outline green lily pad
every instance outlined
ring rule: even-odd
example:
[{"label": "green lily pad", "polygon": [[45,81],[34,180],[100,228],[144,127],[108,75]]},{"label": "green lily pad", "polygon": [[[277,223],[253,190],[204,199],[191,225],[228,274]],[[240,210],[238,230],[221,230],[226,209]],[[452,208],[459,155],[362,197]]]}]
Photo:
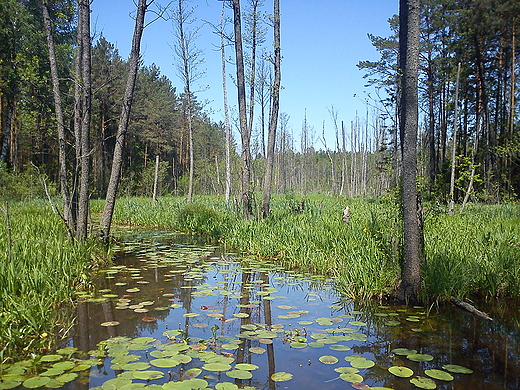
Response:
[{"label": "green lily pad", "polygon": [[453,381],[454,377],[450,374],[448,372],[436,369],[427,369],[426,371],[425,369],[425,374],[431,378],[446,381]]},{"label": "green lily pad", "polygon": [[345,345],[337,344],[333,344],[335,345],[329,345],[329,349],[337,351],[347,351],[351,350],[351,348]]},{"label": "green lily pad", "polygon": [[338,363],[339,359],[334,356],[330,355],[324,355],[318,358],[319,361],[325,364],[334,364]]},{"label": "green lily pad", "polygon": [[308,346],[315,348],[320,348],[324,346],[325,344],[321,342],[312,342],[308,343]]},{"label": "green lily pad", "polygon": [[220,382],[215,385],[215,389],[218,390],[238,390],[239,388],[236,384],[229,382]]},{"label": "green lily pad", "polygon": [[411,354],[406,356],[408,359],[413,361],[420,362],[424,362],[431,361],[435,358],[431,355],[425,354],[419,354],[415,353],[417,354]]},{"label": "green lily pad", "polygon": [[418,376],[418,377],[411,379],[410,382],[411,383],[417,387],[423,389],[436,389],[436,383],[432,380],[428,378]]},{"label": "green lily pad", "polygon": [[302,342],[296,341],[295,342],[291,342],[290,345],[292,348],[301,349],[307,347],[308,344],[306,342]]},{"label": "green lily pad", "polygon": [[261,347],[253,347],[249,348],[249,350],[251,353],[259,354],[262,354],[266,352],[266,349]]},{"label": "green lily pad", "polygon": [[45,386],[48,382],[50,382],[51,378],[44,376],[36,376],[26,380],[23,382],[23,386],[27,388],[37,388]]},{"label": "green lily pad", "polygon": [[443,365],[442,368],[450,372],[454,373],[469,374],[473,373],[473,370],[470,369],[459,365],[449,364],[445,365]]},{"label": "green lily pad", "polygon": [[41,361],[44,362],[54,362],[62,359],[63,357],[63,356],[58,354],[55,354],[51,355],[46,355],[41,357]]},{"label": "green lily pad", "polygon": [[347,373],[354,374],[359,372],[359,369],[357,369],[353,367],[338,367],[334,369],[335,372],[342,373]]},{"label": "green lily pad", "polygon": [[412,370],[410,368],[402,366],[393,366],[388,368],[388,371],[395,376],[405,378],[410,377],[414,374]]},{"label": "green lily pad", "polygon": [[357,382],[361,382],[363,381],[363,377],[360,375],[356,373],[342,373],[341,375],[340,373],[340,378],[345,381],[353,383]]},{"label": "green lily pad", "polygon": [[279,382],[288,381],[292,379],[293,378],[293,374],[285,372],[277,372],[271,375],[271,379],[275,382]]},{"label": "green lily pad", "polygon": [[129,363],[125,364],[121,367],[123,370],[130,371],[135,371],[148,370],[146,369],[150,368],[150,364],[146,362],[138,362],[134,363]]},{"label": "green lily pad", "polygon": [[160,371],[148,370],[144,371],[133,371],[132,376],[137,379],[146,380],[150,380],[159,379],[163,377],[164,373]]},{"label": "green lily pad", "polygon": [[241,380],[251,379],[253,375],[251,372],[245,370],[241,370],[235,369],[236,370],[232,370],[225,373],[228,377],[235,379],[243,379]]},{"label": "green lily pad", "polygon": [[397,349],[393,349],[391,352],[397,355],[402,355],[406,356],[407,355],[416,354],[417,352],[417,350],[404,348],[395,348]]},{"label": "green lily pad", "polygon": [[235,369],[242,370],[250,371],[259,369],[259,366],[258,366],[254,364],[243,363],[239,363],[235,365]]},{"label": "green lily pad", "polygon": [[76,373],[65,373],[67,374],[63,374],[55,378],[55,380],[63,384],[70,382],[77,378],[78,374]]},{"label": "green lily pad", "polygon": [[352,367],[360,369],[369,368],[373,367],[375,364],[375,362],[371,360],[363,358],[356,358],[358,359],[351,360],[350,363]]},{"label": "green lily pad", "polygon": [[223,371],[227,371],[231,369],[231,365],[223,363],[217,363],[210,363],[204,364],[202,368],[208,371],[219,372]]},{"label": "green lily pad", "polygon": [[351,321],[350,320],[349,325],[358,326],[363,327],[361,326],[365,326],[368,325],[364,322],[360,321]]}]

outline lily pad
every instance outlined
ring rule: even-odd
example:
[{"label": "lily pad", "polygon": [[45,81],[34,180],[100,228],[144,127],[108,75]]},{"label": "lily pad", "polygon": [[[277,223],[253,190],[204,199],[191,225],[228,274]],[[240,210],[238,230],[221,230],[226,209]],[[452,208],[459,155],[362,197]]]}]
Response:
[{"label": "lily pad", "polygon": [[164,373],[160,371],[148,370],[146,371],[133,371],[132,376],[137,379],[146,380],[150,380],[159,379],[163,377]]},{"label": "lily pad", "polygon": [[261,347],[253,347],[249,348],[249,350],[251,353],[259,354],[262,354],[266,352],[266,349]]},{"label": "lily pad", "polygon": [[469,374],[473,373],[473,370],[470,369],[459,365],[449,364],[445,365],[443,365],[442,368],[450,372],[454,373]]},{"label": "lily pad", "polygon": [[234,369],[236,370],[233,370],[226,372],[226,375],[230,377],[230,378],[246,380],[247,379],[251,379],[253,375],[251,372],[244,370]]},{"label": "lily pad", "polygon": [[101,326],[106,327],[110,327],[120,325],[120,322],[116,321],[106,321],[108,322],[104,322],[100,324]]},{"label": "lily pad", "polygon": [[329,345],[329,349],[337,351],[347,351],[351,350],[351,348],[345,345],[337,344],[333,344],[335,345]]},{"label": "lily pad", "polygon": [[259,366],[258,366],[254,364],[243,363],[239,363],[235,365],[235,369],[242,370],[250,371],[259,369]]},{"label": "lily pad", "polygon": [[395,376],[405,378],[410,377],[414,374],[412,370],[410,368],[402,366],[393,366],[388,368],[388,371]]},{"label": "lily pad", "polygon": [[293,374],[285,372],[277,372],[271,375],[271,379],[275,382],[279,382],[288,381],[292,379],[293,378]]},{"label": "lily pad", "polygon": [[411,354],[406,356],[408,359],[413,361],[420,362],[424,362],[431,361],[435,358],[431,355],[427,354],[419,354],[415,353],[417,354]]},{"label": "lily pad", "polygon": [[208,371],[218,372],[227,371],[231,369],[231,365],[223,363],[206,363],[208,364],[204,364],[202,368]]},{"label": "lily pad", "polygon": [[322,355],[318,360],[323,363],[326,364],[334,364],[338,363],[339,359],[334,356],[330,355]]},{"label": "lily pad", "polygon": [[358,359],[351,360],[350,363],[352,367],[360,369],[369,368],[373,367],[375,365],[374,361],[364,358],[356,358]]},{"label": "lily pad", "polygon": [[342,373],[341,375],[340,373],[340,378],[345,381],[353,383],[356,382],[361,382],[363,381],[363,377],[360,375],[356,373]]},{"label": "lily pad", "polygon": [[55,355],[46,355],[41,357],[41,361],[44,362],[54,362],[62,359],[63,357],[64,356],[57,354],[53,354]]},{"label": "lily pad", "polygon": [[45,386],[48,382],[50,382],[51,378],[44,376],[36,376],[26,380],[23,382],[23,386],[27,388],[37,388]]},{"label": "lily pad", "polygon": [[423,389],[436,389],[436,383],[432,380],[428,378],[418,376],[418,377],[411,379],[410,382],[411,383],[417,387]]},{"label": "lily pad", "polygon": [[397,349],[393,349],[392,352],[393,353],[397,355],[402,355],[406,356],[407,355],[416,354],[417,352],[417,350],[404,348],[395,348]]},{"label": "lily pad", "polygon": [[236,384],[229,382],[220,382],[215,385],[215,389],[218,390],[238,390],[239,388]]},{"label": "lily pad", "polygon": [[450,374],[448,372],[436,369],[427,369],[426,371],[425,369],[425,374],[431,378],[446,381],[453,381],[454,377]]}]

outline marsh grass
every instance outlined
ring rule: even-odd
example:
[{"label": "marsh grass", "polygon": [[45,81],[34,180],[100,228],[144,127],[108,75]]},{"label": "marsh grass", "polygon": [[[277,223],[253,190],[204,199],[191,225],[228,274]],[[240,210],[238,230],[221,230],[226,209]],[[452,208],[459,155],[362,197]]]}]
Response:
[{"label": "marsh grass", "polygon": [[[74,288],[88,280],[87,269],[92,265],[91,258],[97,253],[101,253],[101,248],[90,242],[83,244],[73,243],[68,239],[66,231],[62,222],[44,201],[27,201],[10,203],[8,210],[5,203],[2,208],[0,230],[0,247],[8,249],[0,251],[0,353],[3,357],[10,356],[20,356],[52,345],[58,331],[55,327],[59,321],[65,326],[66,319],[60,319],[61,313],[55,309],[58,305],[72,299]],[[10,241],[8,232],[10,226]]]},{"label": "marsh grass", "polygon": [[[305,206],[300,213],[299,206],[302,199],[299,195],[279,195],[272,198],[272,213],[265,219],[243,220],[238,208],[216,197],[197,197],[193,204],[188,205],[183,198],[163,197],[157,205],[144,198],[127,198],[117,202],[115,220],[138,225],[153,226],[205,235],[221,242],[228,250],[239,250],[248,254],[275,261],[287,269],[332,276],[341,290],[353,297],[366,297],[391,293],[396,287],[400,278],[401,246],[401,219],[397,201],[391,197],[378,200],[364,199],[342,199],[310,194],[305,199]],[[471,205],[451,216],[438,206],[426,205],[424,216],[425,238],[425,257],[422,267],[424,285],[423,296],[424,300],[448,298],[453,295],[459,298],[479,294],[487,297],[501,295],[516,297],[520,296],[520,206],[516,204],[492,205]],[[347,204],[351,210],[351,220],[348,226],[341,221],[342,211]]]}]

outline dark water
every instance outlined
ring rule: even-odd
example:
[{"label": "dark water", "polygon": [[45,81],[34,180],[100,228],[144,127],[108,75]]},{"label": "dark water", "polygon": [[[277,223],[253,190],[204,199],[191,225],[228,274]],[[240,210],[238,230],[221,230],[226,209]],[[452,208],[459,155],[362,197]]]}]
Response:
[{"label": "dark water", "polygon": [[[85,372],[65,387],[71,389],[130,389],[137,388],[176,389],[174,382],[189,379],[194,367],[203,369],[197,378],[205,380],[209,388],[226,388],[267,389],[343,389],[378,387],[400,390],[416,388],[409,380],[418,376],[427,377],[425,370],[442,368],[446,364],[459,365],[474,371],[470,374],[452,373],[453,381],[434,380],[437,389],[520,389],[519,344],[519,306],[506,302],[478,302],[479,308],[491,314],[495,321],[484,321],[453,307],[400,307],[348,301],[337,294],[331,281],[294,273],[286,273],[272,264],[240,259],[239,255],[223,253],[192,238],[153,232],[148,238],[130,241],[119,248],[116,266],[99,275],[92,295],[81,295],[77,311],[77,323],[69,344],[84,352],[99,351],[102,363]],[[117,360],[135,354],[131,362],[152,363],[146,370],[160,371],[161,378],[147,381],[135,378],[133,369]],[[167,349],[186,345],[190,345],[174,356],[185,355],[187,362],[164,368],[156,367],[157,358],[170,356]],[[353,354],[363,357],[368,368],[358,368],[358,383],[341,379],[339,370],[353,371]],[[237,379],[226,375],[240,362],[257,366],[250,379]],[[432,357],[431,361],[417,362],[392,351],[397,348],[406,348]],[[212,355],[228,358],[229,369],[221,371],[208,370]],[[399,378],[387,372],[390,366],[405,366],[415,372],[411,378]],[[292,374],[291,380],[278,382],[272,381],[272,375],[280,372]],[[111,321],[118,321],[116,326],[100,326]]]}]

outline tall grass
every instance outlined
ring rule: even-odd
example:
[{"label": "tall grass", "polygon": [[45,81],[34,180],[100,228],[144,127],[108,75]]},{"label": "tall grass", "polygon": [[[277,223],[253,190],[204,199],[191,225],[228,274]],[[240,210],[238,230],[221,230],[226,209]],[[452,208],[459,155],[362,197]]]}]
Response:
[{"label": "tall grass", "polygon": [[60,303],[71,300],[73,289],[88,280],[88,267],[92,264],[91,257],[97,253],[101,253],[101,249],[92,242],[83,244],[73,243],[69,240],[62,222],[44,201],[37,201],[14,202],[7,207],[7,203],[2,205],[0,229],[0,292],[0,358],[20,356],[52,345],[57,331],[55,327],[61,313],[55,309]]},{"label": "tall grass", "polygon": [[[306,196],[304,212],[297,212],[301,197],[294,195],[273,196],[271,215],[265,219],[243,220],[238,209],[215,197],[198,197],[193,204],[187,205],[184,199],[164,197],[154,206],[148,198],[128,198],[117,202],[115,219],[121,222],[203,234],[220,240],[225,247],[275,261],[286,268],[332,276],[340,289],[351,296],[362,297],[390,293],[395,289],[400,277],[401,218],[397,202],[392,198],[378,200],[342,199],[316,195]],[[520,206],[516,204],[494,205],[471,205],[451,216],[438,207],[427,207],[424,217],[425,257],[422,267],[424,300],[454,296],[461,297],[477,294],[488,296],[504,295],[514,297],[520,296]],[[351,210],[351,222],[346,226],[341,220],[341,213],[347,204]]]}]

